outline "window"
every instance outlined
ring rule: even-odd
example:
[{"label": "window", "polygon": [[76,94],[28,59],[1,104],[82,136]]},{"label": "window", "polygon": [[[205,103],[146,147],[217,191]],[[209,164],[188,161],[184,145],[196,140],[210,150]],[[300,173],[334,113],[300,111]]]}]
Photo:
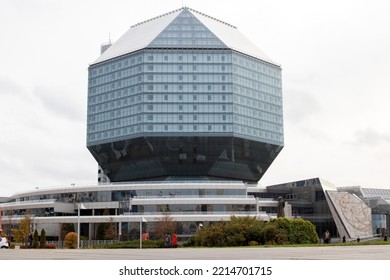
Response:
[{"label": "window", "polygon": [[208,130],[211,131],[212,130],[212,126],[210,125],[208,125]]},{"label": "window", "polygon": [[149,101],[153,100],[153,95],[151,94],[150,93],[147,97],[147,98]]},{"label": "window", "polygon": [[164,95],[164,100],[167,101],[168,99],[168,95]]},{"label": "window", "polygon": [[193,95],[193,101],[196,101],[197,99],[197,95]]},{"label": "window", "polygon": [[197,105],[193,105],[193,110],[196,111],[197,109]]},{"label": "window", "polygon": [[147,107],[149,111],[153,110],[153,105],[148,105]]},{"label": "window", "polygon": [[183,109],[183,105],[179,105],[179,110],[182,111]]},{"label": "window", "polygon": [[178,117],[179,121],[182,121],[183,119],[183,115],[179,115]]},{"label": "window", "polygon": [[167,131],[168,129],[168,125],[164,125],[164,130]]},{"label": "window", "polygon": [[147,119],[149,120],[147,121],[152,121],[153,119],[153,115],[148,115]]},{"label": "window", "polygon": [[197,119],[197,115],[193,115],[193,120],[196,121],[197,121],[198,117]]},{"label": "window", "polygon": [[183,100],[183,96],[181,95],[179,95],[179,100],[182,101]]}]

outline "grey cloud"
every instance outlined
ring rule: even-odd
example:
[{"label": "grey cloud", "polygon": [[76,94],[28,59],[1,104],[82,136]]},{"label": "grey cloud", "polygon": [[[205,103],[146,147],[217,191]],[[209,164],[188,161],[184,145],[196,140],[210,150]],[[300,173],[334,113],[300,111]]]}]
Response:
[{"label": "grey cloud", "polygon": [[46,109],[59,116],[73,121],[83,122],[85,113],[84,109],[81,102],[74,97],[71,93],[64,92],[63,90],[56,88],[51,89],[40,86],[34,88],[33,94],[41,103]]},{"label": "grey cloud", "polygon": [[284,99],[285,116],[285,120],[295,123],[304,121],[310,118],[317,113],[321,112],[321,107],[319,102],[314,95],[304,91],[295,89],[288,89],[288,88],[284,90],[284,94],[285,98]]},{"label": "grey cloud", "polygon": [[10,96],[25,97],[28,95],[26,91],[16,83],[13,81],[4,77],[0,76],[0,96],[4,96],[6,95]]},{"label": "grey cloud", "polygon": [[371,128],[367,128],[364,130],[359,130],[355,132],[353,136],[353,140],[347,143],[354,145],[359,145],[374,146],[386,143],[390,143],[390,134],[382,133],[376,131]]}]

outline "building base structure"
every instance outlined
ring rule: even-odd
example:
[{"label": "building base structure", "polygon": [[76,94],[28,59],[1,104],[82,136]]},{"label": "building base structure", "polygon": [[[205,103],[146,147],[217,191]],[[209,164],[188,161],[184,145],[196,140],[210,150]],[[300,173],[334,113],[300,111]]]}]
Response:
[{"label": "building base structure", "polygon": [[[144,221],[142,225],[143,234],[147,234],[150,239],[158,239],[158,224],[167,217],[175,223],[175,230],[181,240],[185,240],[202,227],[215,222],[228,220],[233,216],[250,216],[262,221],[268,221],[277,217],[278,197],[282,196],[286,202],[285,210],[287,218],[301,218],[311,221],[316,227],[317,232],[320,238],[325,230],[329,230],[333,238],[341,238],[345,236],[347,240],[370,238],[378,233],[387,234],[389,225],[386,220],[389,210],[381,203],[381,207],[370,207],[369,200],[356,196],[356,189],[337,188],[327,181],[317,178],[264,187],[237,181],[213,181],[209,179],[198,180],[179,178],[171,178],[171,180],[156,182],[140,182],[77,186],[78,185],[54,188],[39,188],[32,191],[16,194],[10,197],[7,202],[1,204],[3,231],[11,236],[11,228],[17,228],[22,218],[31,217],[32,230],[45,229],[48,240],[62,240],[67,229],[76,229],[79,221],[81,239],[91,241],[99,239],[99,224],[112,224],[114,229],[114,240],[131,240],[140,238],[140,221]],[[379,231],[372,223],[378,224],[378,214],[384,217]],[[83,206],[78,217],[79,203]]]}]

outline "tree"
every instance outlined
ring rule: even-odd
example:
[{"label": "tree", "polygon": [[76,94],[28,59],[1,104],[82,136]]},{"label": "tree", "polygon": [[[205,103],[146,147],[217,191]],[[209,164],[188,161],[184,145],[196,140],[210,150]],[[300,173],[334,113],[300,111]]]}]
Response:
[{"label": "tree", "polygon": [[162,239],[164,239],[165,235],[168,234],[172,235],[175,232],[176,228],[176,221],[171,217],[169,213],[165,212],[164,212],[162,217],[157,220],[156,229],[156,234],[157,238]]},{"label": "tree", "polygon": [[37,230],[34,231],[33,240],[33,245],[32,243],[33,247],[32,245],[33,248],[38,248],[39,246],[39,235]]},{"label": "tree", "polygon": [[65,224],[61,224],[61,234],[60,238],[61,240],[65,238],[66,234],[70,232],[75,232],[75,228],[73,223],[63,223]]},{"label": "tree", "polygon": [[104,237],[105,240],[112,240],[116,239],[116,225],[113,221],[113,218],[110,218],[109,221],[107,229],[105,230]]},{"label": "tree", "polygon": [[[109,223],[99,223],[97,228],[96,237],[97,240],[106,240],[106,232],[109,226]],[[103,216],[107,216],[110,215],[109,210],[106,208],[103,212]]]},{"label": "tree", "polygon": [[70,232],[66,234],[64,241],[64,245],[66,248],[73,249],[77,248],[78,237],[76,233],[74,232]]},{"label": "tree", "polygon": [[46,229],[42,228],[40,238],[40,246],[41,248],[45,248],[46,244],[46,235],[45,230]]},{"label": "tree", "polygon": [[30,216],[25,216],[25,217],[21,219],[20,223],[18,228],[13,230],[13,233],[15,237],[16,242],[18,242],[22,243],[24,247],[27,247],[28,243],[28,239],[29,237],[31,224],[32,220]]}]

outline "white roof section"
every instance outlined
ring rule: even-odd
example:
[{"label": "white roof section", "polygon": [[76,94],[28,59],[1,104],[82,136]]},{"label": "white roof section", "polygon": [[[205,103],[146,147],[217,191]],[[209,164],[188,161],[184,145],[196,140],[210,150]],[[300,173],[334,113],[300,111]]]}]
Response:
[{"label": "white roof section", "polygon": [[262,51],[240,32],[239,32],[235,26],[229,24],[209,16],[194,10],[187,7],[184,7],[171,12],[134,25],[96,60],[92,64],[98,63],[148,47],[152,42],[173,20],[184,11],[189,12],[198,20],[229,48],[241,53],[249,55],[276,65],[279,65],[274,62]]},{"label": "white roof section", "polygon": [[228,24],[204,14],[194,10],[189,9],[193,14],[196,17],[212,32],[224,43],[230,48],[237,51],[266,61],[275,64],[266,54],[255,45],[245,36],[240,32],[238,31],[237,27]]},{"label": "white roof section", "polygon": [[182,10],[183,9],[179,9],[171,12],[134,25],[108,49],[95,61],[92,63],[94,64],[136,51],[145,48],[171,23]]}]

